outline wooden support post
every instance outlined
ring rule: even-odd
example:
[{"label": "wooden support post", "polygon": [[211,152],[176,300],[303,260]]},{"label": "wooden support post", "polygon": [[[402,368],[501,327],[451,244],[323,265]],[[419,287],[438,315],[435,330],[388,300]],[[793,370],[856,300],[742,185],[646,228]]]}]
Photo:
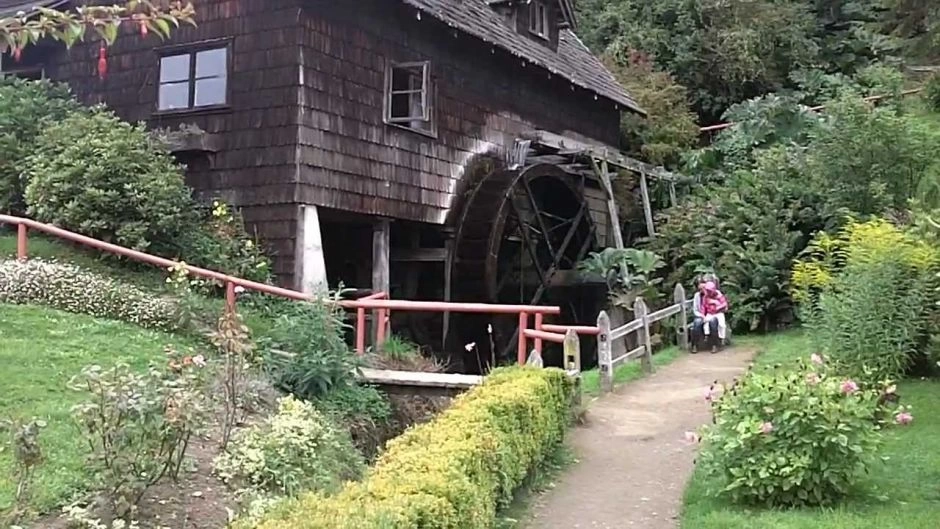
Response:
[{"label": "wooden support post", "polygon": [[677,343],[680,349],[684,351],[689,349],[688,319],[686,305],[686,294],[682,283],[677,283],[674,290],[674,303],[679,304],[680,308],[677,319]]},{"label": "wooden support post", "polygon": [[[372,271],[372,287],[373,293],[381,292],[388,293],[390,284],[389,256],[390,236],[390,221],[386,219],[379,219],[373,226]],[[374,313],[375,335],[376,339],[375,348],[380,348],[386,335],[387,311],[382,308]]]},{"label": "wooden support post", "polygon": [[643,321],[643,327],[638,330],[638,345],[644,346],[644,354],[642,358],[642,362],[643,368],[646,373],[652,373],[653,369],[652,360],[652,350],[648,314],[648,308],[643,299],[639,297],[635,300],[634,311],[635,319]]},{"label": "wooden support post", "polygon": [[300,210],[300,221],[297,236],[295,259],[296,264],[300,269],[298,276],[300,290],[307,294],[322,294],[327,292],[328,288],[325,258],[323,249],[321,229],[317,207],[313,205],[301,205]]},{"label": "wooden support post", "polygon": [[640,183],[643,207],[647,226],[647,229],[649,237],[655,237],[655,233],[654,224],[646,174],[647,173],[643,172],[640,175]]},{"label": "wooden support post", "polygon": [[605,311],[601,311],[597,320],[597,325],[599,332],[597,336],[598,356],[598,367],[600,375],[600,387],[602,392],[608,392],[612,390],[613,384],[613,368],[611,364],[612,359],[611,352],[610,332],[611,330],[610,319],[608,315]]},{"label": "wooden support post", "polygon": [[564,366],[566,371],[573,374],[576,386],[574,396],[574,404],[578,405],[581,404],[581,382],[580,384],[581,375],[580,341],[578,335],[572,328],[566,332],[563,344]]},{"label": "wooden support post", "polygon": [[17,224],[17,259],[21,261],[26,261],[28,254],[28,245],[27,226],[24,224]]},{"label": "wooden support post", "polygon": [[[451,301],[452,281],[452,273],[454,264],[455,240],[453,232],[445,231],[445,252],[446,250],[444,265],[444,285],[443,300],[447,302]],[[444,312],[442,319],[442,350],[447,351],[450,316],[450,312]]]}]

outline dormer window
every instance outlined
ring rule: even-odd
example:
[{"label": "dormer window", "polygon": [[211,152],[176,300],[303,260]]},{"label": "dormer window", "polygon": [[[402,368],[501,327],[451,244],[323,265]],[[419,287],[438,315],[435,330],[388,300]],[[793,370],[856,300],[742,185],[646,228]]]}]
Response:
[{"label": "dormer window", "polygon": [[530,0],[529,5],[529,31],[536,36],[546,39],[550,38],[550,11],[546,0]]}]

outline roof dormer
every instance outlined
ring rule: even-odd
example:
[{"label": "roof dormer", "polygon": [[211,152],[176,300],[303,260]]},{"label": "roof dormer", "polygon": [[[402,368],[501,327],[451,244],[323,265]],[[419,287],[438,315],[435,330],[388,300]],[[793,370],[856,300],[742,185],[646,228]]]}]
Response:
[{"label": "roof dormer", "polygon": [[522,35],[553,48],[557,47],[559,30],[567,28],[574,28],[575,22],[572,0],[486,0],[488,5],[505,19],[506,23]]}]

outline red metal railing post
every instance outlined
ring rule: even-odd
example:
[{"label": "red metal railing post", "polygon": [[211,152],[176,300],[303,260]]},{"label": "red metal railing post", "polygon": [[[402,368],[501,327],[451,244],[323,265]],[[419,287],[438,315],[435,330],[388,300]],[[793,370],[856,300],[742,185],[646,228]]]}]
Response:
[{"label": "red metal railing post", "polygon": [[28,250],[27,227],[25,224],[21,223],[17,225],[17,259],[24,262],[27,258]]},{"label": "red metal railing post", "polygon": [[362,356],[365,352],[366,322],[366,312],[364,308],[357,308],[356,331],[356,354]]},{"label": "red metal railing post", "polygon": [[[544,315],[543,313],[536,313],[534,317],[534,327],[536,331],[543,331],[542,327],[543,323]],[[541,338],[535,338],[534,341],[534,349],[541,355],[543,344]]]},{"label": "red metal railing post", "polygon": [[230,281],[226,281],[226,310],[230,313],[234,313],[236,309],[236,299],[235,284]]},{"label": "red metal railing post", "polygon": [[519,312],[518,344],[517,357],[517,363],[523,366],[526,362],[527,353],[526,351],[527,341],[525,333],[528,323],[528,314],[525,312]]}]

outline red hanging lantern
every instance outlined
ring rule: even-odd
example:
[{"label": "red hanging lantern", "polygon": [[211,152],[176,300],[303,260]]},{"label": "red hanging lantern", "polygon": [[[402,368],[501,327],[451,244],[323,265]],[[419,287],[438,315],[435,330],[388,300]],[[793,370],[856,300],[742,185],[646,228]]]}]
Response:
[{"label": "red hanging lantern", "polygon": [[97,71],[99,78],[103,80],[107,74],[108,63],[107,65],[106,46],[102,43],[99,50],[99,56],[97,66]]}]

